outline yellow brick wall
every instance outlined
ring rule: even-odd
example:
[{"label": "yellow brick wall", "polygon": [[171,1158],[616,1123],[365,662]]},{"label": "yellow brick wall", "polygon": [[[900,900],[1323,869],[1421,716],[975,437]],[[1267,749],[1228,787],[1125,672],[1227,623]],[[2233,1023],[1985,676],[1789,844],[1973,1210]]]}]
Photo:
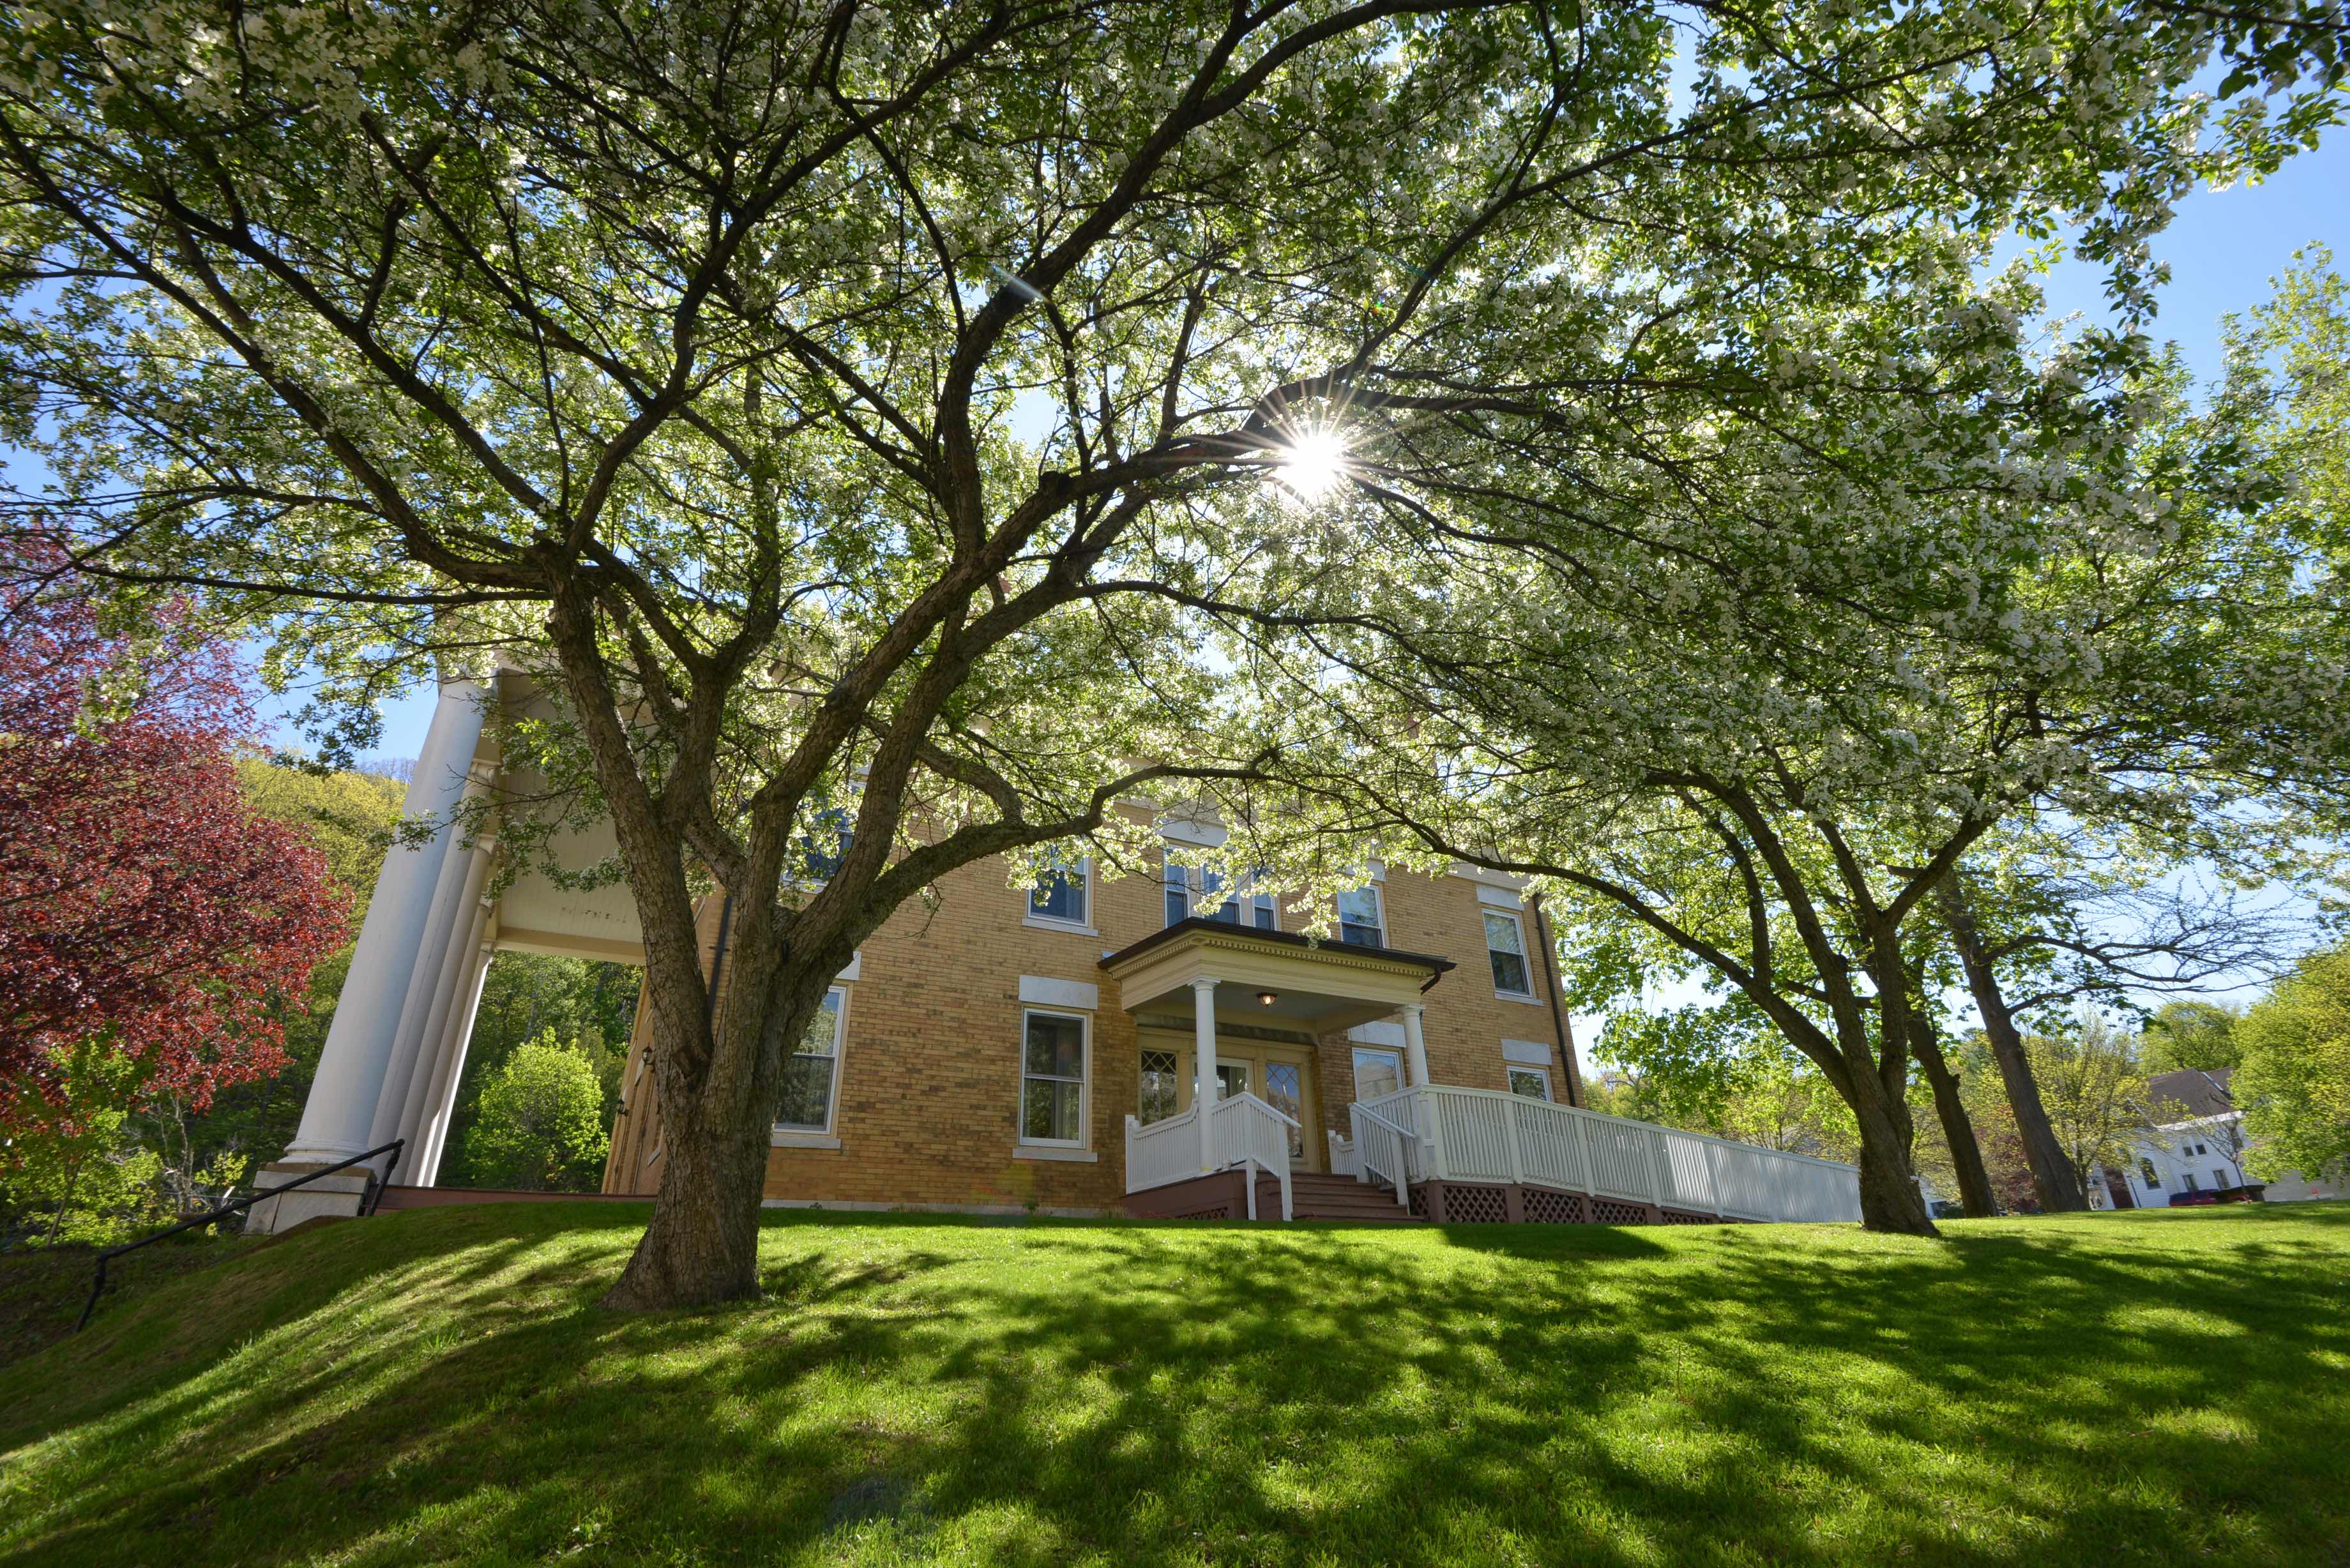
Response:
[{"label": "yellow brick wall", "polygon": [[[901,908],[860,950],[858,980],[848,982],[832,1148],[779,1147],[770,1151],[767,1196],[794,1202],[1109,1210],[1122,1199],[1125,1117],[1137,1107],[1137,1032],[1098,961],[1164,927],[1163,888],[1152,874],[1093,877],[1091,934],[1027,922],[1024,893],[1006,885],[1006,862],[990,859],[942,878],[936,905]],[[1457,965],[1427,993],[1424,1029],[1432,1078],[1441,1083],[1504,1089],[1503,1038],[1550,1044],[1553,1093],[1565,1099],[1569,1081],[1557,1054],[1545,971],[1530,910],[1521,914],[1538,1003],[1497,998],[1492,981],[1476,884],[1461,877],[1389,875],[1381,885],[1388,946],[1452,959]],[[1025,975],[1096,986],[1100,1003],[1091,1016],[1087,1127],[1091,1161],[1021,1158],[1016,1128]],[[631,1047],[606,1191],[651,1191],[657,1184],[657,1113],[650,1075],[638,1075],[646,1044],[641,1028]],[[1353,1094],[1351,1057],[1343,1036],[1326,1040],[1316,1053],[1322,1128],[1308,1131],[1326,1153],[1326,1128],[1343,1129]],[[716,937],[716,898],[703,909],[705,954]],[[1295,930],[1305,918],[1284,900],[1281,926]]]}]

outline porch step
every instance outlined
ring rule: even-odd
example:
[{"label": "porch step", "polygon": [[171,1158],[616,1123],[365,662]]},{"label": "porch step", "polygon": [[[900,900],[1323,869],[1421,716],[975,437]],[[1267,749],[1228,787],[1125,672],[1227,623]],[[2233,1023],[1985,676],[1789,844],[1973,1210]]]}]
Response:
[{"label": "porch step", "polygon": [[1390,1189],[1357,1181],[1349,1177],[1315,1173],[1292,1173],[1293,1212],[1295,1220],[1327,1222],[1426,1223],[1397,1203]]}]

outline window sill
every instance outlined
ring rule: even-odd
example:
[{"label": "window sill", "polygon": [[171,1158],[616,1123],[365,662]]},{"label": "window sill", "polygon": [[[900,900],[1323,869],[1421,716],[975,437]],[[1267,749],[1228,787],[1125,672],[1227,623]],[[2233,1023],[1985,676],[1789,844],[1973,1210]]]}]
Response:
[{"label": "window sill", "polygon": [[1495,994],[1497,1000],[1501,1001],[1537,1006],[1544,1006],[1542,998],[1528,994],[1502,992],[1497,991]]},{"label": "window sill", "polygon": [[1015,1147],[1012,1157],[1017,1159],[1087,1163],[1097,1163],[1100,1157],[1096,1151],[1075,1147],[1023,1144]]},{"label": "window sill", "polygon": [[777,1130],[771,1133],[770,1146],[775,1148],[791,1148],[838,1150],[842,1147],[841,1140],[836,1136],[811,1132]]},{"label": "window sill", "polygon": [[1093,926],[1036,917],[1024,914],[1022,924],[1029,928],[1099,938],[1100,932]]}]

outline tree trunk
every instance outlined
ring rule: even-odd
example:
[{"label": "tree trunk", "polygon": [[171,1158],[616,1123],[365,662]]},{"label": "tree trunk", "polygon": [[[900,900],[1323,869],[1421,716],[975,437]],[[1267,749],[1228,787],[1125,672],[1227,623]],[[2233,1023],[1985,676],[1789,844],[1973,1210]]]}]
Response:
[{"label": "tree trunk", "polygon": [[693,1116],[673,1117],[665,1101],[661,1106],[663,1168],[652,1219],[619,1280],[601,1301],[604,1307],[629,1311],[700,1306],[755,1297],[759,1291],[757,1262],[758,1219],[766,1168],[765,1138],[744,1138],[739,1129],[692,1127]]},{"label": "tree trunk", "polygon": [[1961,1204],[1969,1218],[1995,1218],[1999,1207],[1971,1122],[1960,1096],[1960,1085],[1925,1019],[1913,1015],[1913,1042],[1916,1056],[1931,1087],[1937,1112],[1951,1153]]},{"label": "tree trunk", "polygon": [[1909,1154],[1909,1137],[1900,1107],[1890,1103],[1878,1078],[1872,1073],[1855,1074],[1854,1093],[1850,1097],[1860,1135],[1859,1183],[1863,1228],[1872,1231],[1935,1237],[1939,1235],[1916,1181]]},{"label": "tree trunk", "polygon": [[2016,1024],[2000,988],[1994,966],[1973,918],[1960,874],[1955,871],[1939,884],[1939,894],[1944,919],[1962,964],[1995,1061],[1998,1065],[2038,1199],[2046,1212],[2085,1212],[2089,1206],[2081,1178],[2050,1124]]}]

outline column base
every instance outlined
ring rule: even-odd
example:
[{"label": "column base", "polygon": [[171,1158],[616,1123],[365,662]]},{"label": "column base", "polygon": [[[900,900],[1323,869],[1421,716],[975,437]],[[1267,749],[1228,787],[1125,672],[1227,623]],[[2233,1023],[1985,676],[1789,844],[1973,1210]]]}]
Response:
[{"label": "column base", "polygon": [[[248,1210],[244,1232],[255,1235],[277,1235],[310,1219],[327,1216],[340,1218],[355,1217],[360,1212],[373,1177],[365,1167],[355,1167],[322,1178],[297,1189],[264,1199]],[[302,1177],[335,1162],[281,1162],[264,1167],[256,1179],[256,1186],[270,1187]]]}]

